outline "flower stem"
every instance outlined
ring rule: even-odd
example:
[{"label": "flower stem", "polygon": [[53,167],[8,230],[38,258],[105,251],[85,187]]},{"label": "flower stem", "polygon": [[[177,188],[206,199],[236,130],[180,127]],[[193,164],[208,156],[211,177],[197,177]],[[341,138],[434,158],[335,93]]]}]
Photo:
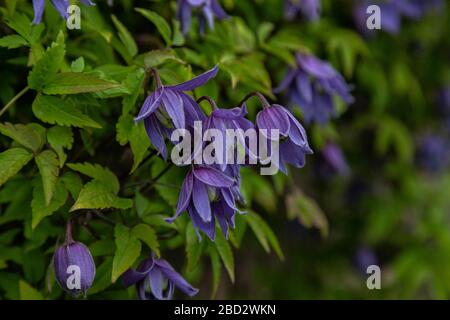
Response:
[{"label": "flower stem", "polygon": [[28,86],[23,89],[7,103],[0,111],[0,118],[15,102],[27,92],[30,88]]},{"label": "flower stem", "polygon": [[151,68],[150,70],[152,74],[156,81],[157,88],[161,88],[163,86],[162,83],[159,73],[156,68]]},{"label": "flower stem", "polygon": [[213,99],[211,97],[207,96],[203,96],[198,99],[197,98],[197,103],[200,103],[205,100],[210,104],[213,109],[213,110],[217,110],[218,109],[217,105]]},{"label": "flower stem", "polygon": [[72,220],[70,217],[69,220],[67,222],[66,226],[65,243],[66,245],[70,244],[74,242],[72,235]]},{"label": "flower stem", "polygon": [[247,94],[241,101],[238,106],[241,106],[249,99],[253,97],[257,97],[260,101],[262,104],[263,108],[265,108],[270,107],[270,103],[267,100],[264,95],[259,92],[254,92]]}]

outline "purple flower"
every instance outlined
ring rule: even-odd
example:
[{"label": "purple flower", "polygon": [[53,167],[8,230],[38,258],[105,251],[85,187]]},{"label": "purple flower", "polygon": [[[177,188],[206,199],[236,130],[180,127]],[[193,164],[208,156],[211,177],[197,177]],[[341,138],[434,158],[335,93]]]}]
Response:
[{"label": "purple flower", "polygon": [[234,228],[234,216],[236,211],[240,212],[236,205],[236,201],[240,199],[240,194],[236,194],[236,181],[221,171],[212,167],[202,167],[198,166],[191,169],[186,176],[182,186],[175,215],[166,221],[172,222],[183,212],[187,210],[200,239],[199,231],[204,232],[211,240],[215,240],[215,219],[217,219],[224,235],[227,237],[228,233],[228,227]]},{"label": "purple flower", "polygon": [[[269,133],[273,130],[279,130],[281,141],[279,146],[280,158],[279,169],[287,175],[287,170],[285,164],[288,163],[296,167],[303,167],[305,163],[305,155],[313,153],[308,143],[305,129],[303,127],[293,115],[284,107],[274,104],[276,105],[267,106],[256,115],[256,122],[258,129],[265,129]],[[268,133],[267,137],[271,140],[273,140],[272,136]]]},{"label": "purple flower", "polygon": [[377,5],[380,7],[381,17],[381,29],[391,34],[396,34],[400,32],[401,28],[401,23],[402,17],[406,17],[410,19],[418,19],[428,12],[433,10],[437,10],[443,7],[444,3],[440,0],[429,0],[425,1],[421,0],[405,0],[373,1],[369,0],[360,2],[362,1],[358,1],[354,9],[354,19],[357,26],[361,33],[368,35],[373,34],[375,30],[369,30],[367,27],[366,22],[369,15],[366,11],[369,5]]},{"label": "purple flower", "polygon": [[365,275],[367,272],[367,268],[371,265],[378,265],[378,259],[374,251],[369,248],[365,247],[360,247],[356,252],[354,258],[354,263],[356,267],[361,273]]},{"label": "purple flower", "polygon": [[[34,17],[33,24],[37,24],[41,22],[45,6],[45,2],[48,0],[33,0],[33,7],[35,16]],[[68,0],[51,0],[52,3],[55,8],[64,19],[68,19],[67,9],[70,5],[70,1]],[[89,0],[79,0],[85,5],[92,6],[96,4]]]},{"label": "purple flower", "polygon": [[147,97],[135,121],[143,121],[148,135],[152,143],[165,160],[167,157],[167,149],[165,143],[165,138],[169,136],[173,128],[186,128],[193,125],[194,121],[201,120],[206,118],[199,106],[192,97],[185,93],[185,91],[191,91],[203,85],[216,75],[218,71],[217,64],[214,68],[186,82],[177,85],[163,86],[156,71],[154,72],[157,82],[157,89]]},{"label": "purple flower", "polygon": [[139,299],[144,300],[151,300],[155,299],[160,300],[169,300],[173,298],[175,286],[182,291],[182,292],[191,297],[197,294],[199,290],[193,287],[178,273],[174,269],[166,260],[154,258],[152,255],[149,258],[143,261],[136,270],[127,270],[123,276],[123,282],[126,288],[136,283]]},{"label": "purple flower", "polygon": [[285,17],[290,20],[294,19],[300,12],[306,19],[311,21],[319,19],[320,15],[320,0],[285,0]]},{"label": "purple flower", "polygon": [[328,63],[319,59],[312,55],[297,53],[296,57],[297,67],[289,70],[279,87],[273,91],[277,93],[289,88],[288,94],[291,101],[302,108],[304,117],[307,123],[314,121],[320,124],[326,123],[335,113],[335,105],[332,98],[336,95],[340,96],[347,105],[353,103],[353,97],[350,93],[351,89],[342,76]]},{"label": "purple flower", "polygon": [[446,85],[448,86],[444,88],[440,91],[438,98],[438,103],[441,110],[444,115],[450,116],[450,85]]},{"label": "purple flower", "polygon": [[417,159],[418,163],[421,167],[427,171],[432,173],[436,173],[441,171],[448,167],[450,163],[450,143],[439,136],[429,134],[424,136],[420,139],[419,144],[417,151]]},{"label": "purple flower", "polygon": [[350,173],[350,169],[347,163],[344,155],[340,147],[333,143],[329,143],[322,149],[322,154],[326,162],[333,170],[333,171],[342,176],[346,176]]},{"label": "purple flower", "polygon": [[181,24],[181,27],[183,34],[188,34],[191,23],[192,17],[192,11],[195,10],[198,12],[198,17],[200,33],[204,34],[206,23],[210,29],[214,29],[214,15],[220,20],[226,19],[228,17],[227,15],[217,0],[178,0],[178,6],[177,17]]},{"label": "purple flower", "polygon": [[87,247],[83,244],[72,239],[71,232],[71,226],[68,224],[65,243],[56,249],[54,256],[54,266],[56,279],[59,284],[64,290],[73,295],[86,294],[87,291],[91,286],[95,277],[96,270],[92,255]]}]

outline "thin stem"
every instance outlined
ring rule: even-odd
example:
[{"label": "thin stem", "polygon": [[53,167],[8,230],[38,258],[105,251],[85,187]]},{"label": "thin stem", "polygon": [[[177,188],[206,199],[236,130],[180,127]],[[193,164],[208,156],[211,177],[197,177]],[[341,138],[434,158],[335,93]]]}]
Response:
[{"label": "thin stem", "polygon": [[0,111],[0,118],[15,102],[27,92],[30,88],[28,86],[23,89],[7,103]]},{"label": "thin stem", "polygon": [[238,106],[241,106],[249,99],[253,97],[257,97],[260,101],[262,104],[264,109],[265,108],[270,107],[270,103],[267,100],[264,95],[263,95],[259,92],[254,92],[247,94],[241,101]]},{"label": "thin stem", "polygon": [[92,210],[91,212],[98,217],[98,218],[111,225],[115,225],[116,224],[115,221],[109,218],[99,211],[97,210]]},{"label": "thin stem", "polygon": [[201,102],[206,100],[211,106],[214,109],[212,110],[217,110],[218,108],[215,102],[211,97],[207,96],[203,96],[198,99],[197,98],[197,103],[200,104]]},{"label": "thin stem", "polygon": [[172,164],[168,164],[165,169],[162,170],[156,177],[149,181],[149,185],[145,191],[144,189],[144,192],[148,191],[152,186],[156,184],[159,179],[170,170],[173,166]]},{"label": "thin stem", "polygon": [[157,88],[161,88],[163,86],[162,84],[162,80],[161,82],[160,76],[156,68],[151,68],[150,70],[152,74],[156,81]]},{"label": "thin stem", "polygon": [[67,222],[66,226],[65,243],[66,245],[74,242],[72,235],[72,219],[70,218]]}]

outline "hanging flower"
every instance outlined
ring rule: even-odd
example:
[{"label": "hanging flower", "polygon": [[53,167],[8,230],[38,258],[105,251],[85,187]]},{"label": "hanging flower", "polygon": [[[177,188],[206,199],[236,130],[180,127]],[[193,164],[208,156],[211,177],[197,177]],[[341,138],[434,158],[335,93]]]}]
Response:
[{"label": "hanging flower", "polygon": [[228,17],[227,15],[217,0],[178,0],[178,6],[177,17],[181,24],[181,29],[183,34],[187,34],[190,28],[192,17],[192,13],[194,10],[198,12],[198,18],[200,33],[204,34],[206,24],[210,29],[214,29],[214,15],[220,20],[226,19]]},{"label": "hanging flower", "polygon": [[[47,0],[33,0],[33,7],[35,16],[34,17],[33,24],[38,24],[42,21],[43,11],[44,13],[45,4]],[[52,4],[62,17],[66,20],[68,17],[67,9],[70,5],[70,4],[69,0],[51,0]],[[84,5],[93,6],[96,4],[89,0],[80,0]]]}]

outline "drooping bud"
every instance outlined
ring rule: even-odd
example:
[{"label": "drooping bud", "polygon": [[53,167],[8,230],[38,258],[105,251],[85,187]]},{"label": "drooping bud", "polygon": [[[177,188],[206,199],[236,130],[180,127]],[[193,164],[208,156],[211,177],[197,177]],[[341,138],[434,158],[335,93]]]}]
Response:
[{"label": "drooping bud", "polygon": [[86,293],[91,286],[95,277],[96,270],[93,258],[88,248],[82,243],[74,241],[71,234],[71,225],[69,221],[67,226],[65,243],[62,246],[58,247],[54,255],[54,266],[56,278],[60,286],[66,291],[75,296]]}]

